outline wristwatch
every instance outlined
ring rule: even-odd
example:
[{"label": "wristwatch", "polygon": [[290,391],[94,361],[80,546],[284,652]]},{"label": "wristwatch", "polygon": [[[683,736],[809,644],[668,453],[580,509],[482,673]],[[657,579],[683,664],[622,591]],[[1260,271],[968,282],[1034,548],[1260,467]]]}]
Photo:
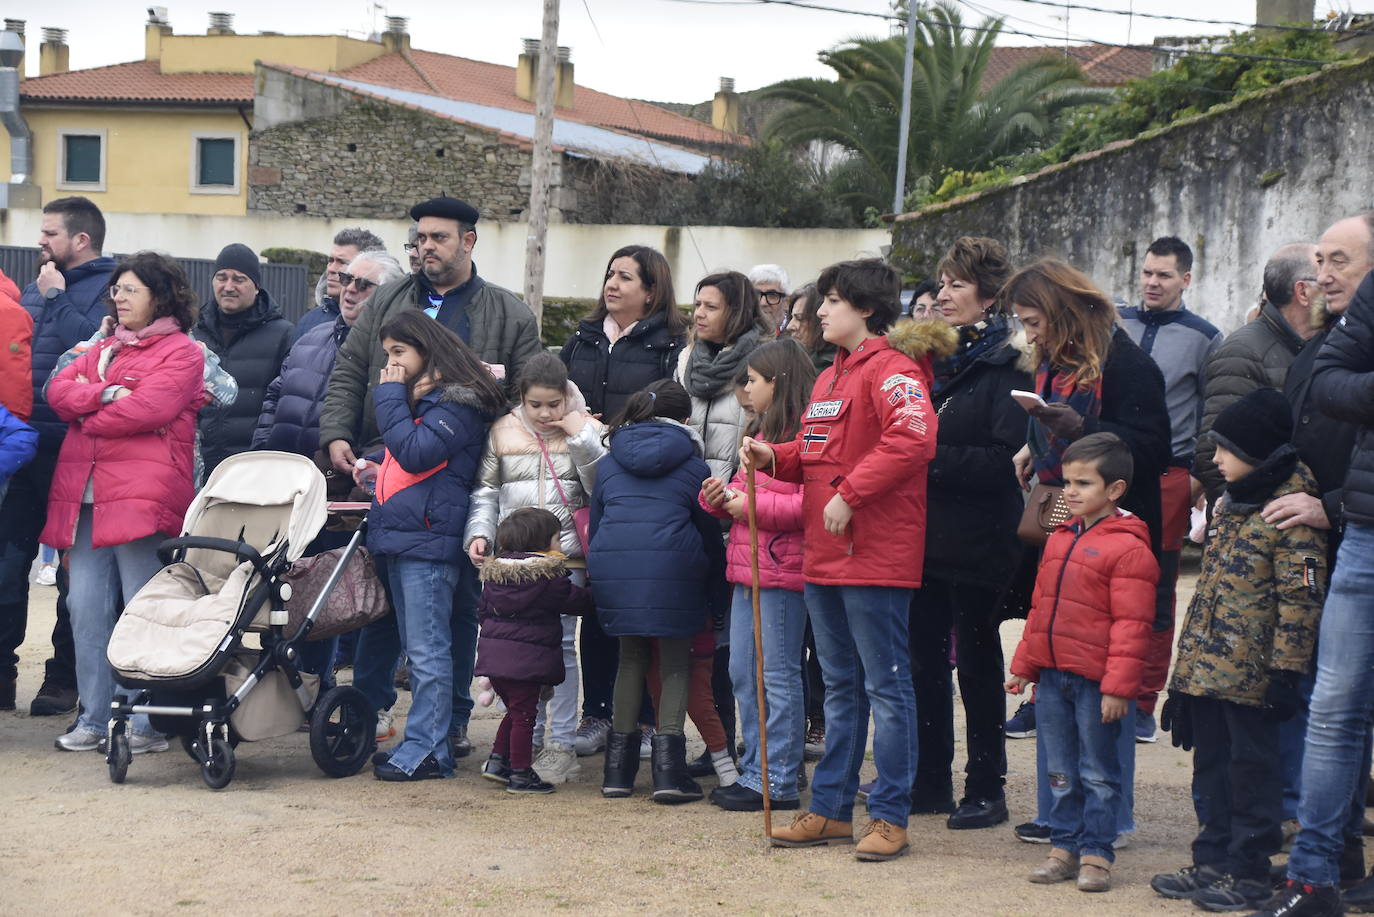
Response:
[{"label": "wristwatch", "polygon": [[53,300],[64,291],[65,293],[65,288],[51,287],[43,293],[45,300],[49,301]]}]

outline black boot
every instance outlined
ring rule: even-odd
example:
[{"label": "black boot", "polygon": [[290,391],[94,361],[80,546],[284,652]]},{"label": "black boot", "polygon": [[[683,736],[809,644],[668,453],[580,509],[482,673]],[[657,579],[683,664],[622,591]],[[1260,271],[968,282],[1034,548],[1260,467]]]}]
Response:
[{"label": "black boot", "polygon": [[685,754],[685,737],[680,734],[666,734],[658,733],[651,738],[652,747],[653,801],[664,804],[676,804],[703,799],[703,793],[699,785],[688,776]]},{"label": "black boot", "polygon": [[612,798],[622,798],[632,795],[640,759],[639,754],[641,739],[641,733],[637,729],[628,733],[611,732],[608,737],[605,752],[602,793],[603,797]]},{"label": "black boot", "polygon": [[687,772],[690,777],[695,778],[699,778],[711,776],[715,773],[709,749],[687,764]]}]

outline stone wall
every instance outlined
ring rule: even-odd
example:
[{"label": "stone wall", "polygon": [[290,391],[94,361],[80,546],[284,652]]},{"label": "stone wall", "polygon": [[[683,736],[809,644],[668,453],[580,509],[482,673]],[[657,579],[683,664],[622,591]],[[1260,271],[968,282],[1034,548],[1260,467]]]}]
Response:
[{"label": "stone wall", "polygon": [[1289,241],[1313,241],[1337,218],[1374,208],[1374,170],[1370,166],[1374,140],[1374,59],[1366,59],[1293,80],[1260,95],[1048,168],[1003,186],[895,218],[892,258],[911,274],[929,276],[952,241],[960,235],[985,235],[1004,240],[1018,266],[1045,254],[1061,257],[1088,272],[1110,294],[1132,302],[1138,299],[1138,269],[1151,239],[1175,233],[1193,246],[1196,261],[1186,303],[1227,331],[1237,327],[1258,299],[1263,265],[1274,250]]}]

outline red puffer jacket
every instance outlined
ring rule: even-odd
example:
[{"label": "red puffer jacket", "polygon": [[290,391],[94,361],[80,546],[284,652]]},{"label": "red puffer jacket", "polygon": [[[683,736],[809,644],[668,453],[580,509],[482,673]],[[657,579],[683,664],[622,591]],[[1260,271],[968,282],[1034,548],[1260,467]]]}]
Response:
[{"label": "red puffer jacket", "polygon": [[1041,668],[1072,672],[1101,683],[1102,694],[1134,699],[1139,693],[1154,617],[1159,567],[1151,551],[1149,527],[1140,518],[1119,511],[1081,532],[1078,518],[1056,529],[1046,544],[1036,580],[1032,608],[1010,669],[1014,674],[1038,683]]},{"label": "red puffer jacket", "polygon": [[[153,336],[125,345],[101,371],[101,357],[117,340],[105,338],[61,371],[48,387],[47,401],[60,418],[70,423],[56,464],[42,542],[62,550],[72,546],[87,480],[91,480],[94,497],[92,547],[114,546],[157,533],[179,535],[186,510],[192,500],[196,413],[204,398],[202,349],[187,335],[180,332]],[[123,385],[132,394],[104,405],[100,395],[108,385]],[[78,374],[91,381],[77,382]]]},{"label": "red puffer jacket", "polygon": [[[869,338],[852,353],[839,349],[834,364],[819,375],[797,440],[774,446],[777,478],[804,484],[805,549],[804,581],[825,585],[864,585],[907,588],[920,587],[925,542],[927,469],[936,449],[936,417],[928,396],[932,376],[931,357],[949,353],[957,339],[951,326],[940,321],[903,323],[887,338]],[[855,512],[849,525],[841,537],[825,532],[822,511],[837,491]]]},{"label": "red puffer jacket", "polygon": [[[803,590],[803,490],[801,486],[776,479],[756,471],[756,514],[758,529],[760,588],[782,588],[799,592]],[[749,529],[746,519],[731,525],[728,538],[726,580],[749,587],[752,583]],[[742,495],[747,493],[746,475],[741,469],[734,476],[728,486]],[[699,502],[703,509],[720,519],[733,518],[722,509],[711,508],[700,494]]]},{"label": "red puffer jacket", "polygon": [[32,357],[31,346],[34,321],[29,314],[20,304],[20,291],[10,278],[0,272],[0,349],[0,403],[21,420],[27,421],[32,413],[33,387],[31,361]]}]

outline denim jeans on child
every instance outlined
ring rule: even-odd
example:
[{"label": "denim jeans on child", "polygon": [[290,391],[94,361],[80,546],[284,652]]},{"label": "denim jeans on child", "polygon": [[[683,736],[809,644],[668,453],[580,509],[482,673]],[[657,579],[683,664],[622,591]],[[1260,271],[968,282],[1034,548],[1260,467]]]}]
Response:
[{"label": "denim jeans on child", "polygon": [[828,586],[806,583],[805,597],[824,677],[826,734],[825,753],[813,772],[810,812],[839,821],[851,821],[867,739],[870,704],[874,722],[873,754],[878,777],[867,803],[870,816],[905,828],[908,822],[917,756],[916,712],[908,645],[908,615],[912,589],[871,586]]},{"label": "denim jeans on child", "polygon": [[1362,779],[1361,770],[1374,702],[1374,680],[1368,676],[1374,665],[1374,526],[1349,523],[1341,544],[1320,623],[1317,656],[1317,675],[1309,709],[1298,818],[1302,826],[1288,860],[1288,877],[1302,884],[1331,887],[1339,880],[1339,859],[1352,817],[1351,800]]},{"label": "denim jeans on child", "polygon": [[[1121,789],[1117,821],[1117,835],[1128,834],[1138,829],[1133,816],[1135,759],[1137,747],[1133,729],[1122,729],[1117,746],[1117,760],[1120,767],[1120,779]],[[1037,741],[1036,754],[1037,788],[1037,814],[1034,820],[1037,825],[1049,826],[1049,815],[1052,805],[1052,794],[1048,779],[1044,745]],[[1198,812],[1198,819],[1202,821],[1202,813]]]},{"label": "denim jeans on child", "polygon": [[443,775],[453,774],[454,760],[448,738],[454,700],[454,679],[452,615],[453,597],[460,576],[459,565],[393,555],[387,557],[388,572],[401,641],[409,660],[412,700],[402,741],[392,754],[390,762],[410,775],[429,754],[435,757]]},{"label": "denim jeans on child", "polygon": [[[805,719],[802,682],[802,652],[806,614],[802,593],[780,588],[760,589],[760,604],[769,761],[769,796],[778,801],[798,798],[797,784],[805,737]],[[746,752],[740,762],[739,784],[763,793],[759,744],[757,678],[751,588],[737,584],[733,601],[730,641],[730,671],[734,694],[740,708],[740,729]]]},{"label": "denim jeans on child", "polygon": [[[107,730],[112,700],[116,692],[129,697],[135,692],[117,688],[106,654],[110,638],[121,607],[121,597],[124,604],[163,567],[155,552],[165,537],[158,533],[125,544],[100,548],[91,547],[92,506],[86,503],[81,509],[72,548],[67,553],[70,577],[69,606],[76,653],[77,686],[81,697],[81,713],[76,726],[104,734]],[[145,715],[131,717],[131,731],[143,735],[155,734]]]},{"label": "denim jeans on child", "polygon": [[1111,724],[1102,724],[1100,684],[1073,673],[1043,668],[1038,688],[1036,710],[1037,744],[1043,746],[1051,795],[1049,818],[1052,846],[1079,855],[1095,855],[1114,861],[1113,845],[1117,832],[1122,784],[1118,752],[1123,731],[1132,737],[1135,702],[1131,699],[1125,717]]}]

